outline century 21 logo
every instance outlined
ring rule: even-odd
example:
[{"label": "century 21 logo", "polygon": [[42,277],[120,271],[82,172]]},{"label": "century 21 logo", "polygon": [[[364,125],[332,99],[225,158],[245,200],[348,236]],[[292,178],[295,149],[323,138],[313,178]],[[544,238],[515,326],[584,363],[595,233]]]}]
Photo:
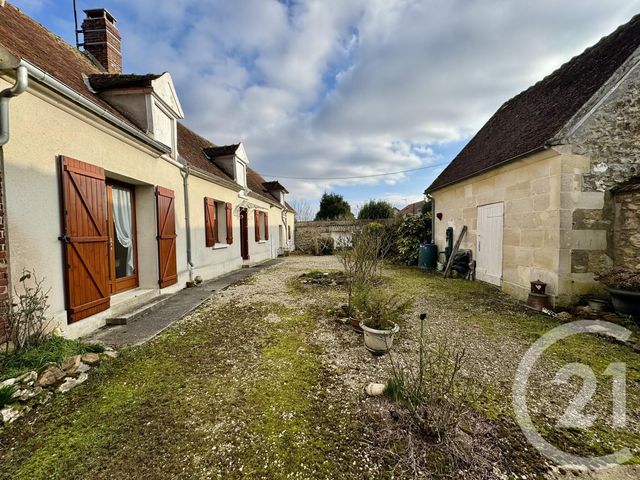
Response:
[{"label": "century 21 logo", "polygon": [[[633,457],[628,448],[623,448],[609,455],[593,457],[584,457],[564,452],[544,439],[537,430],[528,413],[526,394],[528,380],[533,368],[546,349],[557,342],[574,335],[587,333],[610,336],[620,341],[625,341],[630,337],[632,332],[621,326],[601,321],[575,321],[555,328],[538,339],[526,353],[520,363],[514,381],[512,393],[512,400],[517,422],[528,440],[542,455],[560,465],[570,465],[588,468],[601,468],[608,465],[619,465]],[[557,427],[568,428],[590,428],[597,417],[583,413],[585,408],[597,390],[597,378],[592,369],[584,364],[572,363],[564,366],[558,371],[553,381],[557,384],[566,384],[574,375],[583,378],[582,387],[557,422]],[[626,424],[626,365],[622,363],[610,363],[603,373],[612,377],[613,410],[612,424],[614,428],[623,428]]]}]

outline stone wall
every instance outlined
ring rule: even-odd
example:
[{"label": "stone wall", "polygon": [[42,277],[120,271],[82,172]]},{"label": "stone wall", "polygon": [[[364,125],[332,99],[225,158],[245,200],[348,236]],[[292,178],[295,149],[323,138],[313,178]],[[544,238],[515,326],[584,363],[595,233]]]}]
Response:
[{"label": "stone wall", "polygon": [[[583,123],[567,135],[566,142],[571,144],[574,153],[589,156],[591,160],[590,168],[582,177],[582,190],[605,192],[624,184],[640,176],[640,145],[639,141],[640,129],[640,67],[634,66],[627,71],[623,70],[620,74],[626,74],[612,92],[613,85],[606,85],[600,98],[594,99],[600,102],[588,115]],[[611,84],[619,79],[613,78]]]},{"label": "stone wall", "polygon": [[[317,247],[317,239],[324,237],[330,237],[334,239],[336,248],[342,245],[350,245],[352,236],[355,231],[363,226],[372,222],[372,220],[330,220],[328,221],[314,221],[296,222],[295,227],[295,243],[296,249],[305,253],[313,253]],[[391,220],[376,220],[375,222],[384,223]]]},{"label": "stone wall", "polygon": [[568,294],[565,303],[574,303],[584,296],[604,294],[602,287],[594,279],[595,273],[605,270],[616,264],[630,264],[636,266],[638,261],[627,262],[635,254],[638,259],[638,250],[632,244],[637,241],[638,224],[635,228],[624,226],[634,224],[636,218],[633,213],[640,203],[638,195],[616,194],[616,190],[640,178],[640,70],[635,64],[640,58],[637,53],[603,88],[579,114],[560,136],[565,137],[558,141],[567,145],[557,148],[568,153],[567,158],[573,158],[573,163],[564,169],[562,182],[566,189],[565,197],[561,199],[565,221],[562,226],[561,257],[570,264],[570,273],[562,276]]},{"label": "stone wall", "polygon": [[613,242],[615,251],[614,260],[615,264],[619,266],[627,266],[632,267],[640,271],[640,183],[634,187],[617,192],[614,197],[615,209],[615,218],[613,232]]}]

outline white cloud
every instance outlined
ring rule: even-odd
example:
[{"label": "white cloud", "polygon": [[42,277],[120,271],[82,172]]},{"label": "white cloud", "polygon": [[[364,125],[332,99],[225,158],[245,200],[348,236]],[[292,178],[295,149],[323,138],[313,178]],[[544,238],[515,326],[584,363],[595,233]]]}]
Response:
[{"label": "white cloud", "polygon": [[[410,169],[443,161],[434,156],[434,147],[468,137],[504,102],[630,18],[638,10],[639,0],[530,1],[526,0],[310,0],[289,1],[263,0],[137,0],[104,0],[105,4],[119,20],[128,71],[171,71],[187,115],[186,123],[218,144],[244,140],[253,166],[264,173],[303,177],[344,177]],[[366,184],[379,191],[408,177],[401,174],[393,177],[330,181],[284,181],[293,194],[317,198],[324,190],[340,185]],[[22,4],[36,8],[50,0],[22,0]],[[422,190],[408,193],[407,200],[420,199]]]}]

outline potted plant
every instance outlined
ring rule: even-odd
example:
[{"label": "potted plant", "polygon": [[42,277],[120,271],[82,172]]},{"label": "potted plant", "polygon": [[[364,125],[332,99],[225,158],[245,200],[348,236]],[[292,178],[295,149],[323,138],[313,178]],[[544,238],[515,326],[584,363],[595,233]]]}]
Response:
[{"label": "potted plant", "polygon": [[360,320],[359,324],[364,333],[364,341],[366,349],[375,355],[383,355],[391,349],[394,337],[401,327],[395,322],[411,308],[411,301],[392,292],[378,288],[363,288],[354,293],[354,306]]},{"label": "potted plant", "polygon": [[611,296],[614,309],[619,315],[630,316],[636,321],[640,321],[640,271],[626,267],[618,267],[595,277],[606,286]]}]

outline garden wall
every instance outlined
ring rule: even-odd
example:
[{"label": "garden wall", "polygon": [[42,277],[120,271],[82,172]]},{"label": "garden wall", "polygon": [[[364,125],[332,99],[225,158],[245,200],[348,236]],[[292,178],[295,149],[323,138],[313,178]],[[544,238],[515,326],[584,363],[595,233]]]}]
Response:
[{"label": "garden wall", "polygon": [[[296,222],[295,227],[295,244],[296,250],[306,253],[316,253],[317,238],[330,237],[334,239],[336,248],[341,245],[350,245],[352,236],[356,229],[373,222],[373,220],[357,220],[337,220]],[[375,220],[375,222],[384,223],[392,220],[388,219],[386,220]]]}]

